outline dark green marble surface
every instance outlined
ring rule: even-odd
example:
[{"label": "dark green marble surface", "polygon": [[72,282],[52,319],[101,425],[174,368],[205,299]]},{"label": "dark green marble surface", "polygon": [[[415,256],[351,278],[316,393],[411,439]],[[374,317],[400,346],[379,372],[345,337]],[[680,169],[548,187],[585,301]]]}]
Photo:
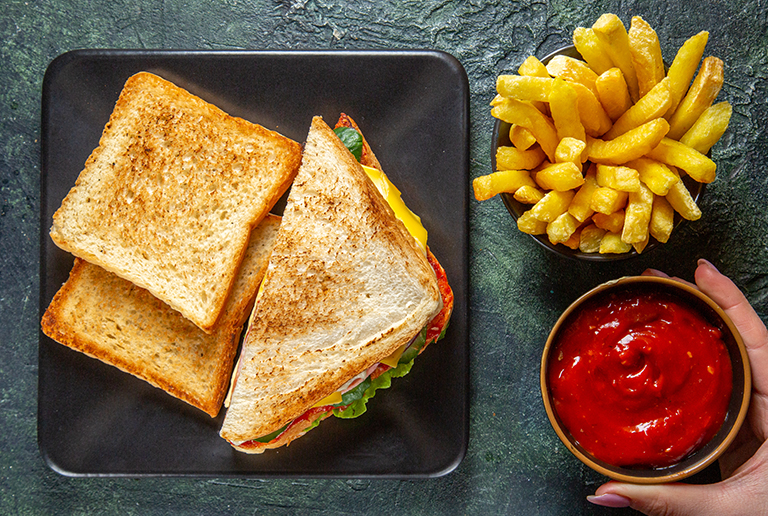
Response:
[{"label": "dark green marble surface", "polygon": [[[593,514],[626,513],[593,507],[584,500],[606,479],[582,466],[558,441],[544,414],[538,387],[538,361],[547,332],[561,311],[579,295],[600,282],[653,267],[691,280],[697,257],[708,258],[739,284],[764,320],[768,320],[768,183],[766,134],[768,67],[768,18],[763,1],[694,0],[672,4],[662,0],[506,1],[396,1],[234,0],[101,0],[67,1],[5,0],[0,18],[0,261],[0,514],[294,514],[339,513],[394,514]],[[658,31],[667,61],[686,38],[702,29],[711,32],[707,52],[726,62],[726,81],[720,97],[733,103],[734,113],[729,132],[713,151],[719,174],[701,201],[704,218],[677,231],[669,244],[635,260],[611,264],[576,263],[553,256],[516,230],[499,199],[470,203],[471,281],[471,387],[470,442],[466,457],[456,471],[442,478],[416,481],[374,480],[135,479],[67,479],[46,468],[36,444],[37,363],[39,260],[40,100],[42,77],[50,61],[62,52],[80,48],[267,49],[341,49],[434,48],[452,53],[466,68],[471,90],[471,179],[489,172],[491,119],[487,110],[498,72],[513,71],[528,54],[542,56],[568,43],[573,27],[589,25],[603,12],[615,12],[627,23],[632,15],[641,15]]]}]

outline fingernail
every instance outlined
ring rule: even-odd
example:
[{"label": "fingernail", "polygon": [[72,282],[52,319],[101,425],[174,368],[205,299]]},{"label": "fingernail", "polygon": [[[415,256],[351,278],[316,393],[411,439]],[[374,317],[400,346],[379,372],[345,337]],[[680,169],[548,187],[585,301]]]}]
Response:
[{"label": "fingernail", "polygon": [[629,507],[631,502],[629,498],[616,494],[610,493],[597,496],[593,495],[587,496],[588,501],[596,505],[615,508],[620,508]]},{"label": "fingernail", "polygon": [[659,270],[651,268],[647,268],[642,274],[643,275],[648,275],[660,277],[667,277],[669,276],[665,273]]},{"label": "fingernail", "polygon": [[709,267],[714,270],[719,272],[717,268],[710,262],[704,258],[700,258],[697,262],[699,266],[705,266]]}]

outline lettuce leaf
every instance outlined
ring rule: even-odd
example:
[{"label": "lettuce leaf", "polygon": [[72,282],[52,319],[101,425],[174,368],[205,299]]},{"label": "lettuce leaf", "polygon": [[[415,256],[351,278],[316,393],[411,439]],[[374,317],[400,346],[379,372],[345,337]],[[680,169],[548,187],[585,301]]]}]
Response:
[{"label": "lettuce leaf", "polygon": [[318,426],[325,417],[317,417],[304,431],[304,433],[308,432]]},{"label": "lettuce leaf", "polygon": [[358,400],[362,398],[366,390],[370,387],[372,381],[370,376],[365,379],[353,389],[347,392],[342,395],[342,401],[335,406],[341,407],[345,407]]},{"label": "lettuce leaf", "polygon": [[418,355],[426,343],[426,339],[427,327],[425,326],[414,340],[412,344],[401,356],[397,365],[408,362],[412,362]]},{"label": "lettuce leaf", "polygon": [[290,423],[289,423],[275,431],[258,438],[252,440],[262,443],[268,443],[278,437],[282,432],[286,430]]},{"label": "lettuce leaf", "polygon": [[362,155],[363,141],[362,136],[358,131],[353,128],[345,127],[339,127],[333,130],[342,142],[350,151],[358,162],[361,160]]},{"label": "lettuce leaf", "polygon": [[353,402],[344,409],[338,408],[333,410],[334,416],[345,419],[355,418],[365,413],[367,409],[366,405],[368,400],[373,397],[378,389],[385,389],[390,387],[392,378],[405,376],[410,370],[414,361],[413,358],[410,362],[399,363],[397,367],[388,370],[375,379],[371,380],[370,385],[364,392],[361,398]]},{"label": "lettuce leaf", "polygon": [[[398,363],[397,367],[389,369],[376,378],[366,380],[369,384],[357,398],[357,395],[346,400],[343,399],[343,403],[349,405],[345,408],[338,408],[333,410],[334,416],[345,419],[355,418],[366,412],[367,408],[367,401],[373,397],[378,389],[385,389],[390,387],[392,378],[397,378],[405,376],[411,369],[417,355],[424,345],[426,338],[426,326],[420,333],[412,345],[401,357]],[[346,394],[356,391],[367,382],[363,382],[355,389]]]}]

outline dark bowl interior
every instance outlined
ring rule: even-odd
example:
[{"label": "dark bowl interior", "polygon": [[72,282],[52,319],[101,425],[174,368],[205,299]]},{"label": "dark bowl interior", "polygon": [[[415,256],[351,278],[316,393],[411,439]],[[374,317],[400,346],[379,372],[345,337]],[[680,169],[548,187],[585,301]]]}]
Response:
[{"label": "dark bowl interior", "polygon": [[[572,259],[599,262],[625,260],[640,255],[633,248],[629,253],[613,254],[585,253],[578,250],[571,249],[562,244],[552,244],[546,234],[542,235],[529,235],[538,243],[549,250],[561,256]],[[498,147],[511,145],[509,137],[510,124],[497,119],[496,118],[492,134],[491,157],[492,171],[496,171],[496,154]],[[500,195],[506,208],[515,221],[532,206],[517,202],[511,193],[501,193]],[[692,197],[697,203],[704,190],[705,184],[696,182],[686,175],[682,178]],[[583,59],[573,45],[559,49],[540,60],[546,65],[555,55],[564,55],[578,59]],[[649,241],[642,254],[648,253],[661,244],[653,237],[649,237]],[[675,213],[675,229],[687,221]]]},{"label": "dark bowl interior", "polygon": [[[541,386],[546,410],[551,423],[561,440],[574,455],[591,468],[613,479],[629,482],[646,484],[678,481],[702,470],[717,459],[733,440],[745,418],[751,394],[751,372],[748,357],[741,337],[729,317],[709,298],[694,288],[671,279],[644,276],[622,278],[600,285],[582,296],[563,313],[551,332],[542,357],[541,370]],[[565,429],[556,413],[548,386],[547,371],[550,351],[557,341],[558,331],[572,319],[587,300],[592,301],[617,289],[634,289],[638,291],[668,292],[693,308],[709,322],[720,329],[731,360],[733,379],[733,387],[725,421],[715,436],[704,446],[674,465],[661,468],[639,468],[617,467],[595,458],[575,441],[573,436]]]}]

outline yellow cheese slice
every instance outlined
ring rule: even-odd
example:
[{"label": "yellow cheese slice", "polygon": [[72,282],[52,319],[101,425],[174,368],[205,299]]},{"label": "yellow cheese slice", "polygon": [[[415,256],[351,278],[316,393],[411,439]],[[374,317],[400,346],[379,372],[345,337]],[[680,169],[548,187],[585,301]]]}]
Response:
[{"label": "yellow cheese slice", "polygon": [[392,368],[398,367],[399,360],[401,356],[408,346],[408,342],[398,348],[397,350],[385,359],[381,360],[381,363],[385,364]]},{"label": "yellow cheese slice", "polygon": [[311,407],[313,408],[324,406],[337,404],[342,401],[342,395],[338,390],[330,395],[322,399],[315,404]]},{"label": "yellow cheese slice", "polygon": [[383,172],[375,168],[369,167],[362,165],[364,170],[393,210],[397,218],[402,221],[408,231],[414,238],[421,249],[426,254],[427,231],[421,223],[420,218],[407,207],[401,197],[401,192],[391,183]]}]

